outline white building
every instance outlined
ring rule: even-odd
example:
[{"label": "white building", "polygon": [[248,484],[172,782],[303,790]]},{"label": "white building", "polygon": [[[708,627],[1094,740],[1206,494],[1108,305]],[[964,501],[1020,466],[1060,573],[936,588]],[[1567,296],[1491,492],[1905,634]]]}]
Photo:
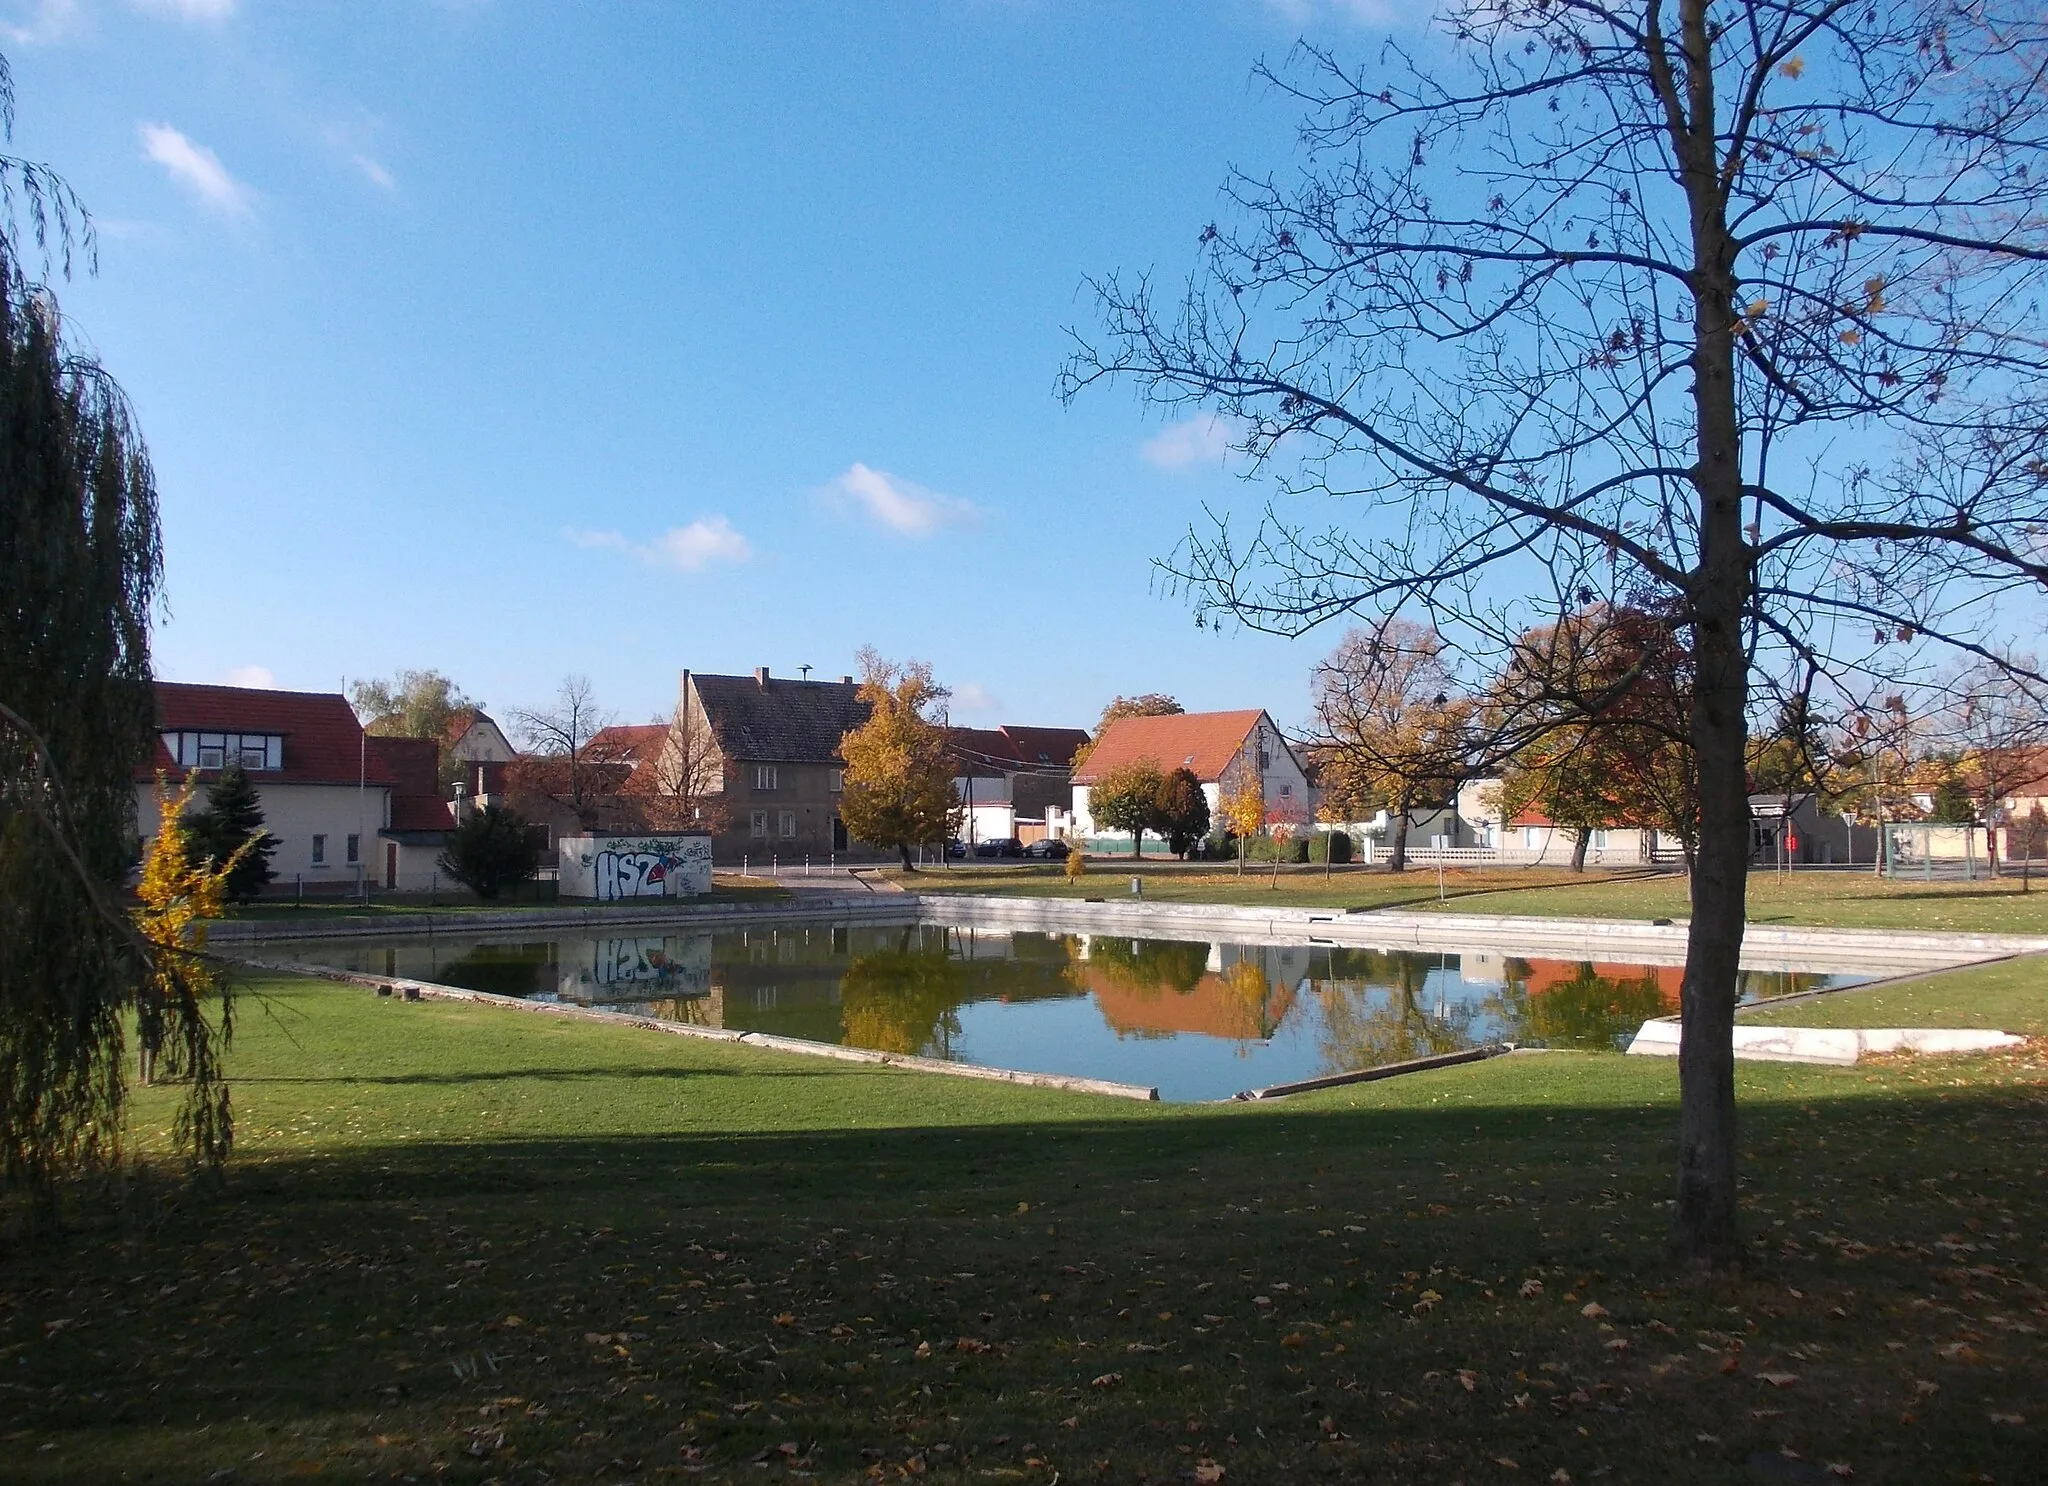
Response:
[{"label": "white building", "polygon": [[344,890],[366,881],[373,887],[426,889],[452,819],[434,789],[431,765],[422,774],[416,754],[434,748],[432,741],[367,738],[344,696],[161,682],[154,684],[159,737],[150,762],[135,771],[136,823],[144,844],[157,833],[160,817],[156,777],[161,773],[174,793],[190,778],[198,783],[191,808],[205,808],[208,787],[228,763],[241,763],[256,788],[267,832],[275,839],[272,892]]},{"label": "white building", "polygon": [[1197,777],[1210,806],[1212,836],[1220,837],[1227,828],[1221,810],[1224,796],[1251,773],[1259,779],[1269,822],[1289,824],[1300,833],[1313,828],[1316,806],[1301,762],[1268,714],[1262,709],[1124,718],[1110,724],[1074,774],[1072,833],[1104,850],[1130,849],[1128,834],[1104,835],[1089,811],[1089,793],[1094,782],[1112,769],[1144,759],[1165,774],[1186,767]]}]

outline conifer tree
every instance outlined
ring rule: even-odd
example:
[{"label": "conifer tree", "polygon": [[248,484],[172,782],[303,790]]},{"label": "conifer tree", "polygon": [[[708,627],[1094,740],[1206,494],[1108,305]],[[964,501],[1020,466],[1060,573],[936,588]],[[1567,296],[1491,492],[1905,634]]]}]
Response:
[{"label": "conifer tree", "polygon": [[[225,877],[225,897],[231,901],[246,902],[255,899],[275,876],[269,861],[276,848],[276,838],[267,833],[259,795],[246,770],[237,762],[225,767],[209,790],[207,808],[193,816],[187,824],[196,856],[218,863],[234,862]],[[237,858],[245,843],[255,843]]]}]

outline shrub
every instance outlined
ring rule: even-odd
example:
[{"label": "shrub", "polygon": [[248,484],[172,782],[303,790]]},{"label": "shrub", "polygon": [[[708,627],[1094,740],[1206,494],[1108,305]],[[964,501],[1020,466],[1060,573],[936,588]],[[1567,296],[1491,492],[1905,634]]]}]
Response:
[{"label": "shrub", "polygon": [[1069,851],[1064,861],[1065,878],[1070,882],[1079,881],[1086,873],[1086,855],[1078,841],[1071,841]]},{"label": "shrub", "polygon": [[1353,859],[1353,843],[1348,834],[1341,832],[1318,832],[1310,839],[1308,860],[1315,863],[1341,865],[1350,863]]},{"label": "shrub", "polygon": [[542,855],[539,841],[531,826],[512,809],[493,805],[474,812],[456,829],[438,863],[441,869],[486,900],[497,899],[505,888],[534,876]]}]

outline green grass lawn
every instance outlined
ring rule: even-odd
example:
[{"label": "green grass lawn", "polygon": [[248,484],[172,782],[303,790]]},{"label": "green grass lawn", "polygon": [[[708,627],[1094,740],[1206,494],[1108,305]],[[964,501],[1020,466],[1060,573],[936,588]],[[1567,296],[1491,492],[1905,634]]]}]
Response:
[{"label": "green grass lawn", "polygon": [[1781,1026],[1867,1028],[1916,1027],[2002,1030],[2033,1037],[2048,1037],[2048,956],[2032,956],[1953,971],[1906,982],[1829,994],[1791,1005],[1770,1007],[1742,1013],[1744,1022]]},{"label": "green grass lawn", "polygon": [[[1145,898],[1156,901],[1434,911],[1627,919],[1684,918],[1690,914],[1687,879],[1680,873],[1572,873],[1559,867],[1447,869],[1441,902],[1435,870],[1418,868],[1397,875],[1378,868],[1289,868],[1275,878],[1253,866],[1240,878],[1233,868],[1148,867],[1142,869]],[[1861,872],[1807,872],[1781,878],[1765,872],[1749,879],[1749,920],[1758,923],[2048,935],[2048,890],[2024,893],[2018,880],[1953,881],[1885,880]],[[1071,885],[1056,866],[892,874],[916,892],[975,892],[1040,896],[1127,898],[1132,869],[1113,858],[1091,858],[1091,873]]]},{"label": "green grass lawn", "polygon": [[[233,1058],[239,1151],[221,1188],[136,1187],[120,1220],[83,1208],[69,1231],[12,1250],[0,1281],[1,1475],[17,1481],[391,1480],[1001,1480],[1828,1481],[2028,1481],[2048,1451],[2042,1403],[2048,1062],[2041,1043],[2004,1057],[1838,1068],[1743,1066],[1750,1263],[1740,1280],[1688,1280],[1663,1257],[1676,1069],[1666,1060],[1534,1053],[1261,1106],[1146,1106],[788,1057],[601,1026],[275,979],[245,1001]],[[137,1145],[160,1150],[173,1092],[137,1098]]]}]

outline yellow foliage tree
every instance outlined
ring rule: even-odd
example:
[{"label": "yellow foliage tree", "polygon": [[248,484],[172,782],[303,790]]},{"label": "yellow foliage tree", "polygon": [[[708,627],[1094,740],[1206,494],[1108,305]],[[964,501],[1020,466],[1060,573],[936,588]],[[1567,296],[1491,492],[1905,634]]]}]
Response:
[{"label": "yellow foliage tree", "polygon": [[1220,800],[1220,813],[1227,827],[1238,839],[1238,872],[1241,877],[1244,868],[1246,840],[1265,826],[1267,812],[1261,777],[1255,769],[1239,765],[1235,769],[1236,778],[1226,780]]},{"label": "yellow foliage tree", "polygon": [[[194,862],[184,818],[196,785],[190,780],[174,796],[159,775],[159,829],[150,844],[137,890],[136,928],[150,950],[137,1002],[138,1070],[142,1083],[160,1077],[183,1078],[192,1091],[175,1119],[178,1146],[211,1165],[224,1158],[232,1140],[231,1104],[220,1061],[233,1033],[230,989],[204,955],[207,921],[220,916],[228,877],[256,843],[248,840],[223,863]],[[217,1022],[209,1021],[208,1010],[217,1001]]]},{"label": "yellow foliage tree", "polygon": [[868,722],[842,736],[841,755],[845,762],[840,813],[850,835],[868,845],[899,850],[905,871],[915,871],[910,848],[925,843],[941,843],[957,833],[964,813],[952,787],[953,765],[947,746],[945,705],[950,691],[936,683],[928,663],[913,661],[900,664],[885,661],[872,647],[864,647],[858,656],[864,675],[859,697],[872,708]]}]

